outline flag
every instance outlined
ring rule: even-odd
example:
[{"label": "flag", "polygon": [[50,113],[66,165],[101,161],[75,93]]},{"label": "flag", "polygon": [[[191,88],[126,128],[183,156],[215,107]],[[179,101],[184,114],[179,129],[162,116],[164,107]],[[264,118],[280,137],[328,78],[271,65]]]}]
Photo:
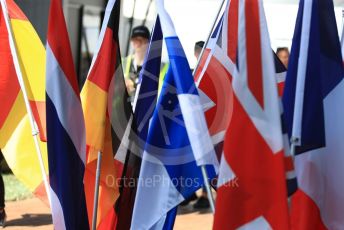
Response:
[{"label": "flag", "polygon": [[284,90],[283,101],[288,133],[295,143],[295,167],[299,190],[292,197],[291,208],[291,221],[293,229],[341,229],[344,225],[343,215],[344,211],[344,196],[342,192],[344,188],[344,184],[338,175],[343,175],[344,149],[342,138],[344,131],[343,117],[344,113],[343,107],[339,105],[344,96],[344,73],[340,45],[332,0],[305,1],[300,0],[299,9],[295,28],[288,71]]},{"label": "flag", "polygon": [[284,161],[287,187],[288,197],[292,196],[296,191],[297,189],[297,181],[295,171],[292,154],[291,152],[290,145],[290,140],[288,135],[286,121],[284,116],[282,100],[283,93],[285,82],[287,70],[286,68],[273,50],[273,53],[276,73],[277,84],[280,108],[281,116],[282,131],[283,135],[284,151],[285,156]]},{"label": "flag", "polygon": [[287,70],[286,68],[278,57],[276,53],[273,50],[274,61],[275,65],[276,75],[278,89],[278,93],[279,97],[282,97],[283,95],[284,86],[286,77]]},{"label": "flag", "polygon": [[[41,135],[41,140],[45,140],[45,53],[45,49],[33,27],[24,14],[14,2],[13,0],[7,0],[7,8],[8,12],[4,12],[0,8],[0,100],[2,104],[0,115],[0,147],[9,166],[17,178],[23,183],[35,194],[46,201],[46,196],[37,154],[32,135],[32,130],[22,94],[14,66],[13,57],[9,43],[9,33],[5,21],[5,17],[9,16],[10,22],[10,27],[12,31],[22,74],[24,79],[25,89],[28,95],[31,107]],[[47,169],[47,161],[46,144],[40,142],[43,160]]]},{"label": "flag", "polygon": [[[233,0],[228,2],[226,7],[229,8],[223,15],[218,22],[208,42],[203,54],[200,59],[200,63],[195,74],[195,81],[198,86],[207,123],[217,155],[220,160],[223,152],[223,144],[225,133],[230,122],[233,111],[233,93],[230,81],[232,77],[234,64],[229,66],[225,63],[228,56],[232,63],[236,64],[238,29],[238,0]],[[285,152],[285,162],[288,190],[289,196],[296,190],[296,179],[290,151],[289,146],[290,146],[287,131],[283,128],[286,126],[282,124]],[[285,78],[287,70],[273,51],[279,97],[282,97]],[[281,104],[282,121],[283,123],[283,110]]]},{"label": "flag", "polygon": [[232,72],[224,65],[223,58],[229,57],[235,64],[236,60],[237,46],[238,14],[238,0],[231,0],[233,1],[228,1],[227,6],[231,5],[228,11],[225,11],[214,30],[201,57],[199,67],[196,71],[195,76],[195,81],[200,93],[208,127],[213,143],[215,147],[218,159],[220,159],[222,154],[224,137],[232,115],[233,94],[230,81]]},{"label": "flag", "polygon": [[[45,95],[44,88],[41,84],[46,82],[38,81],[36,76],[44,76],[44,65],[40,68],[33,68],[32,66],[38,63],[44,63],[45,57],[45,53],[44,48],[35,30],[24,14],[15,3],[13,0],[6,0],[8,12],[10,18],[10,22],[19,56],[32,55],[30,56],[38,61],[29,59],[24,61],[24,58],[20,58],[22,70],[24,70],[24,80],[32,111],[40,133],[40,137],[42,141],[46,141],[45,114]],[[33,49],[37,52],[32,53]]]},{"label": "flag", "polygon": [[[343,62],[344,65],[344,24],[343,27],[341,37],[341,51]],[[342,17],[344,17],[344,12],[342,9]]]},{"label": "flag", "polygon": [[113,159],[119,148],[130,117],[132,113],[131,106],[125,85],[122,71],[118,36],[118,32],[120,12],[120,0],[110,0],[107,5],[105,15],[96,50],[87,79],[81,93],[81,98],[85,120],[87,153],[85,175],[85,189],[88,214],[91,226],[92,220],[95,180],[97,161],[97,155],[98,151],[102,152],[98,210],[97,229],[107,229],[114,228],[116,221],[116,214],[114,208],[115,203],[119,195],[118,184],[122,171],[123,165]]},{"label": "flag", "polygon": [[48,27],[47,42],[46,81],[46,117],[47,121],[48,153],[50,188],[51,206],[54,229],[89,229],[83,181],[86,155],[85,130],[83,113],[80,99],[76,73],[74,68],[73,61],[68,34],[63,13],[62,4],[60,0],[51,0]]},{"label": "flag", "polygon": [[209,178],[214,178],[216,171],[217,161],[211,140],[209,135],[197,90],[193,80],[190,68],[170,17],[164,7],[164,1],[160,0],[156,3],[168,52],[170,63],[155,110],[153,114],[143,155],[139,179],[139,185],[137,190],[131,226],[132,229],[172,229],[176,214],[176,206],[204,185],[200,165],[207,165]]},{"label": "flag", "polygon": [[132,215],[140,170],[142,153],[146,142],[148,131],[149,122],[155,109],[157,99],[159,80],[161,62],[162,44],[163,39],[159,17],[158,17],[156,21],[154,29],[142,69],[140,73],[136,96],[134,102],[134,108],[135,108],[133,120],[129,136],[130,142],[127,154],[122,178],[122,182],[120,190],[120,196],[116,208],[118,215],[117,229],[130,229]]},{"label": "flag", "polygon": [[224,154],[221,161],[214,223],[214,229],[276,229],[289,229],[287,194],[285,179],[284,156],[279,103],[273,58],[262,1],[256,0],[238,0],[238,36],[236,64],[235,65],[228,54],[224,53],[223,58],[224,64],[232,74],[231,83],[233,94],[233,111],[224,142]]}]

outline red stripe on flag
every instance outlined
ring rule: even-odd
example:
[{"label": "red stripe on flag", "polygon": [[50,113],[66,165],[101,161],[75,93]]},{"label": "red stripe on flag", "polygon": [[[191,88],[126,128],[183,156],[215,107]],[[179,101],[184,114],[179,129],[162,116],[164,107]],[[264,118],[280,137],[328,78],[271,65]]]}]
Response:
[{"label": "red stripe on flag", "polygon": [[46,106],[45,102],[34,101],[30,101],[30,104],[32,111],[34,117],[38,127],[40,133],[39,133],[41,141],[47,142],[46,133]]},{"label": "red stripe on flag", "polygon": [[278,88],[278,93],[279,97],[282,97],[283,95],[284,88],[285,82],[281,82],[277,84]]},{"label": "red stripe on flag", "polygon": [[116,213],[114,208],[112,208],[103,219],[99,224],[97,228],[97,230],[107,230],[116,229],[116,227],[118,220]]},{"label": "red stripe on flag", "polygon": [[294,170],[294,166],[293,159],[291,156],[285,156],[284,161],[285,168],[286,172],[292,171]]},{"label": "red stripe on flag", "polygon": [[248,85],[254,96],[262,108],[264,108],[264,93],[262,71],[261,41],[260,31],[260,27],[259,8],[258,0],[250,0],[249,4],[247,0],[245,2],[246,39],[247,53],[247,65]]},{"label": "red stripe on flag", "polygon": [[33,193],[33,194],[41,200],[45,205],[49,207],[50,205],[47,195],[45,188],[45,187],[43,180],[35,190]]},{"label": "red stripe on flag", "polygon": [[0,99],[1,103],[0,122],[0,130],[5,122],[7,117],[10,112],[15,101],[18,96],[20,89],[16,74],[13,63],[12,58],[11,52],[9,44],[8,35],[6,26],[1,9],[0,12],[0,58]]},{"label": "red stripe on flag", "polygon": [[230,3],[229,11],[228,16],[228,40],[227,38],[228,43],[227,48],[228,46],[228,55],[234,64],[235,63],[236,63],[237,50],[238,38],[238,0],[232,0]]},{"label": "red stripe on flag", "polygon": [[204,52],[199,63],[199,65],[194,75],[195,77],[194,76],[194,81],[197,82],[201,76],[200,76],[203,70],[207,60],[210,53],[210,49],[206,48],[205,50],[204,48]]},{"label": "red stripe on flag", "polygon": [[299,188],[296,193],[292,196],[291,213],[291,223],[292,229],[299,230],[308,229],[312,229],[323,230],[327,229],[322,221],[320,214],[320,210],[311,198],[301,190]]},{"label": "red stripe on flag", "polygon": [[116,63],[117,53],[117,44],[113,37],[113,31],[108,27],[105,32],[104,38],[99,52],[96,60],[89,76],[87,79],[94,83],[102,89],[108,93],[110,82],[114,75],[115,71],[115,67],[114,63]]},{"label": "red stripe on flag", "polygon": [[7,4],[7,5],[9,16],[12,20],[13,19],[28,20],[26,16],[16,4],[13,0],[6,0]]},{"label": "red stripe on flag", "polygon": [[50,13],[47,38],[49,46],[50,46],[54,55],[58,62],[66,77],[73,89],[76,95],[79,97],[79,91],[75,69],[73,63],[72,53],[67,30],[64,17],[61,1],[59,0],[52,0],[51,2]]}]

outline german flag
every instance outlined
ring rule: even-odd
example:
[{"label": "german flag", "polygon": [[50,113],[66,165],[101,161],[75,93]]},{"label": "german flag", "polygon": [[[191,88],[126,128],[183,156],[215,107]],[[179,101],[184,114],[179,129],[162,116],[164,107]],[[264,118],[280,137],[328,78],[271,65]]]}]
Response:
[{"label": "german flag", "polygon": [[[1,103],[0,120],[0,147],[8,164],[17,178],[23,182],[29,189],[38,195],[43,195],[44,188],[38,159],[32,136],[32,132],[24,101],[15,70],[11,51],[9,43],[9,36],[4,17],[4,13],[0,8],[0,99]],[[21,70],[25,86],[33,113],[41,135],[41,140],[46,140],[45,135],[45,49],[36,32],[31,24],[26,17],[13,0],[7,0],[7,7],[10,20],[10,26],[13,32],[14,40]],[[45,165],[47,165],[46,143],[41,143],[41,148]]]},{"label": "german flag", "polygon": [[81,93],[81,97],[85,120],[86,132],[87,155],[85,175],[85,190],[89,221],[92,227],[92,219],[96,169],[98,151],[102,152],[98,210],[97,225],[97,229],[114,229],[116,222],[116,214],[114,208],[115,203],[119,195],[118,183],[121,176],[123,165],[117,162],[114,158],[120,146],[129,119],[127,119],[132,114],[131,107],[127,91],[125,86],[121,64],[121,58],[118,40],[118,32],[120,12],[120,0],[110,0],[107,6],[102,28],[98,42],[98,46],[94,56],[89,74]]}]

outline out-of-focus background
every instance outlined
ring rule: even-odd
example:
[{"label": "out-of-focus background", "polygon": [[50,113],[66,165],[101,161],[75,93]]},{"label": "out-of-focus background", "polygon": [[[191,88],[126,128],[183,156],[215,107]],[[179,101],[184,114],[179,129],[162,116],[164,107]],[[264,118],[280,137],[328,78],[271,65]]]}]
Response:
[{"label": "out-of-focus background", "polygon": [[[76,68],[79,76],[79,85],[81,87],[85,79],[90,62],[96,43],[107,0],[63,0],[64,4],[65,13],[67,20]],[[167,0],[165,4],[174,21],[177,32],[183,45],[192,68],[196,63],[193,53],[194,42],[201,40],[206,40],[208,36],[223,0]],[[290,47],[293,34],[298,7],[299,0],[265,0],[264,5],[273,49],[282,46]],[[129,44],[129,39],[131,28],[137,25],[144,24],[149,28],[153,26],[156,16],[155,0],[122,0],[122,7],[120,29],[119,33],[122,56],[126,56],[131,52],[131,48]],[[31,21],[38,32],[43,43],[45,42],[49,4],[50,0],[15,0],[23,10]],[[335,0],[335,9],[339,34],[342,34],[343,18],[344,0]],[[166,51],[163,57],[166,58]]]},{"label": "out-of-focus background", "polygon": [[[65,12],[76,69],[78,73],[80,88],[84,83],[96,44],[107,0],[63,0]],[[193,51],[195,41],[206,40],[212,28],[222,4],[223,0],[166,0],[165,4],[173,20],[191,67],[195,66],[196,62]],[[5,170],[4,180],[5,184],[8,215],[11,219],[9,223],[9,229],[48,229],[52,229],[50,210],[36,198],[20,183],[16,179],[6,166],[2,164],[1,168]],[[279,47],[286,47],[290,49],[298,7],[299,0],[264,0],[264,6],[273,50]],[[122,0],[122,8],[119,34],[122,57],[129,55],[132,51],[129,40],[132,28],[138,25],[145,25],[151,30],[156,18],[155,0]],[[34,26],[44,44],[45,44],[50,0],[15,0]],[[186,207],[181,212],[176,221],[176,229],[210,229],[212,224],[212,215],[207,211],[203,213],[195,213]],[[344,0],[335,0],[335,10],[338,28],[338,36],[341,36],[343,28],[343,20]],[[162,58],[166,58],[166,50]],[[20,202],[17,200],[26,200]]]}]

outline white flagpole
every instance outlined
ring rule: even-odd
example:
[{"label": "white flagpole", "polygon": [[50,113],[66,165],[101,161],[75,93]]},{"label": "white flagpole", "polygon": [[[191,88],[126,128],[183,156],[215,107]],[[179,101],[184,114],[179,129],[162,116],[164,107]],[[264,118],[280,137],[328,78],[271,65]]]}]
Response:
[{"label": "white flagpole", "polygon": [[10,20],[8,14],[6,2],[5,0],[0,0],[4,18],[8,32],[9,38],[10,47],[16,73],[24,99],[26,108],[28,114],[31,127],[32,131],[32,134],[35,144],[37,155],[39,162],[43,180],[48,199],[50,205],[51,203],[49,184],[47,179],[47,175],[45,170],[41,151],[38,137],[39,133],[36,122],[35,122],[32,111],[29,101],[24,82],[22,73],[19,62],[15,43],[14,42],[13,33],[12,29],[10,25]]},{"label": "white flagpole", "polygon": [[202,165],[201,167],[203,179],[204,179],[205,186],[207,193],[207,195],[211,209],[213,214],[215,213],[215,203],[213,195],[211,189],[209,181],[209,179],[206,169],[205,165]]},{"label": "white flagpole", "polygon": [[[210,205],[213,215],[215,212],[215,202],[211,189],[209,181],[209,178],[206,170],[206,166],[204,165],[201,166],[201,167],[203,179],[205,184],[206,192],[207,190],[207,195]],[[196,67],[194,68],[193,75],[194,76],[200,65],[200,61],[207,46],[213,31],[215,27],[219,17],[222,9],[225,4],[226,0],[223,0],[218,12],[217,16],[216,16],[211,30],[210,31],[206,41],[198,58]]]},{"label": "white flagpole", "polygon": [[97,166],[96,173],[95,191],[94,196],[93,212],[92,223],[92,230],[96,230],[97,224],[97,220],[98,204],[99,192],[100,178],[101,164],[102,158],[102,154],[99,150],[98,152]]}]

